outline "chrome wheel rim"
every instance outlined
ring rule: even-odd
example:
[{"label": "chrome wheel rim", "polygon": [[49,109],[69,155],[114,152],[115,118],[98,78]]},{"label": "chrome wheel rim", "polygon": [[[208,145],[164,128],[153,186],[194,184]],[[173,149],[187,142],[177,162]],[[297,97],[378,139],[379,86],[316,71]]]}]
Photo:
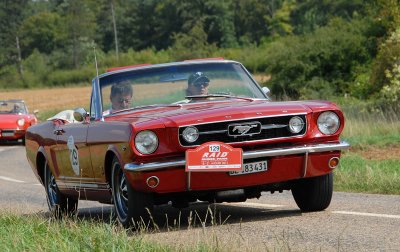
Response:
[{"label": "chrome wheel rim", "polygon": [[55,178],[49,169],[49,168],[46,161],[46,163],[45,166],[47,170],[47,177],[48,175],[47,182],[47,191],[49,203],[50,207],[53,207],[58,204],[58,190]]},{"label": "chrome wheel rim", "polygon": [[117,212],[120,218],[122,219],[126,219],[128,214],[128,194],[127,183],[125,175],[121,169],[119,163],[115,163],[113,168],[116,173],[114,178],[114,182],[115,182],[113,186],[114,187],[115,207],[117,208]]}]

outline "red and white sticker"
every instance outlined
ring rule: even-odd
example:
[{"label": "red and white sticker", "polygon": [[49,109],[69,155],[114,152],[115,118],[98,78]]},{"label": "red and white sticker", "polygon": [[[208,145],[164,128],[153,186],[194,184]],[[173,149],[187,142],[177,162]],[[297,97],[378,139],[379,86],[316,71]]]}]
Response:
[{"label": "red and white sticker", "polygon": [[238,148],[234,148],[224,143],[220,142],[208,142],[201,145],[195,149],[187,150],[186,153],[186,171],[242,171],[242,149]]}]

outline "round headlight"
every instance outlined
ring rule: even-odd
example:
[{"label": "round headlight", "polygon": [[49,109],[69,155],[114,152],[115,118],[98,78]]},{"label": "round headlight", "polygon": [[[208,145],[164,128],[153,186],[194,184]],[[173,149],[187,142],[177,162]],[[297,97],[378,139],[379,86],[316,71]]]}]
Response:
[{"label": "round headlight", "polygon": [[304,127],[304,123],[303,119],[297,116],[293,117],[292,117],[289,122],[289,129],[292,133],[296,134],[302,131]]},{"label": "round headlight", "polygon": [[336,113],[329,111],[328,111],[320,114],[317,121],[318,127],[321,132],[322,133],[326,135],[331,135],[335,133],[339,128],[340,126],[340,122],[339,118]]},{"label": "round headlight", "polygon": [[196,141],[198,139],[199,135],[198,129],[195,127],[188,127],[183,131],[182,135],[185,140],[190,143],[192,143]]},{"label": "round headlight", "polygon": [[17,125],[21,127],[24,126],[25,122],[25,119],[23,118],[21,118],[17,120]]},{"label": "round headlight", "polygon": [[158,140],[157,136],[154,132],[147,130],[145,130],[138,133],[135,138],[135,146],[138,151],[143,154],[150,154],[154,152],[157,149],[158,145]]}]

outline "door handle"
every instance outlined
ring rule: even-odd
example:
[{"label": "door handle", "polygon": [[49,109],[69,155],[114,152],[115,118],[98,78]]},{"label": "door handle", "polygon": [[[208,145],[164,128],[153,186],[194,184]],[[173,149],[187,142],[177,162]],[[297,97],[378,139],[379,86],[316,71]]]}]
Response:
[{"label": "door handle", "polygon": [[57,129],[52,132],[56,135],[61,135],[65,133],[65,130],[63,129]]}]

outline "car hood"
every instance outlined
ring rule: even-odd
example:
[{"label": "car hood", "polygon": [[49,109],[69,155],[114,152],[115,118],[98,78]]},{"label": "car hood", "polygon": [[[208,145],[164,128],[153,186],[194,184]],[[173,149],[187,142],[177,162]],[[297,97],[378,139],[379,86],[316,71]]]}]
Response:
[{"label": "car hood", "polygon": [[29,120],[28,115],[9,114],[8,114],[1,114],[0,117],[0,128],[15,128],[17,124],[17,120],[23,118],[26,120]]},{"label": "car hood", "polygon": [[176,127],[188,125],[230,120],[228,121],[238,120],[246,118],[256,118],[274,116],[281,116],[295,114],[305,114],[310,113],[315,110],[328,109],[336,109],[335,105],[326,101],[281,102],[273,102],[262,100],[245,101],[235,100],[235,102],[207,102],[188,104],[164,106],[153,106],[122,112],[115,115],[112,120],[125,121],[129,122],[136,126],[149,127],[149,124],[164,124],[164,127]]}]

